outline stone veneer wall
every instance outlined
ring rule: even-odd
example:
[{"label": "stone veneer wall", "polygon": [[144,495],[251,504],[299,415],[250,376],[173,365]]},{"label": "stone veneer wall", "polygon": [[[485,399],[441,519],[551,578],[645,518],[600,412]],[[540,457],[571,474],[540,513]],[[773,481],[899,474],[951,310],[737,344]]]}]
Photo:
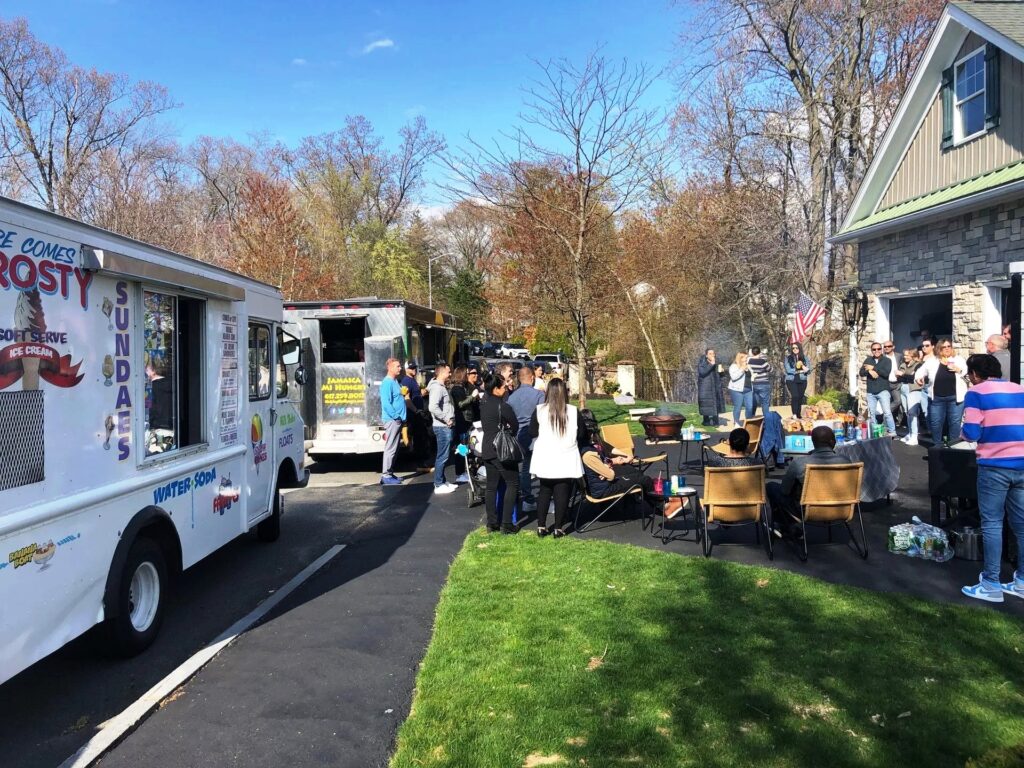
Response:
[{"label": "stone veneer wall", "polygon": [[[1024,214],[1024,197],[1003,204],[863,242],[859,247],[858,267],[860,284],[870,295],[867,329],[860,337],[858,346],[860,359],[867,357],[875,328],[875,298],[907,291],[952,288],[953,340],[957,352],[964,355],[984,351],[983,327],[983,299],[987,283],[1009,279],[1008,264],[1014,261],[1024,261],[1024,234],[1021,227]],[[861,402],[864,403],[864,385],[861,381]]]}]

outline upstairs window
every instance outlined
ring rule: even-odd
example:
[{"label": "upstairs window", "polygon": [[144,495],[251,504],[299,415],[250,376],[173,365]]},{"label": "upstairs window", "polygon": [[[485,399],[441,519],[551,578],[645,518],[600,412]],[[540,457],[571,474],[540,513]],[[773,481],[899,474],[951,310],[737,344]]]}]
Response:
[{"label": "upstairs window", "polygon": [[985,48],[980,48],[955,63],[954,71],[955,109],[955,143],[963,142],[985,131],[986,125],[986,97]]}]

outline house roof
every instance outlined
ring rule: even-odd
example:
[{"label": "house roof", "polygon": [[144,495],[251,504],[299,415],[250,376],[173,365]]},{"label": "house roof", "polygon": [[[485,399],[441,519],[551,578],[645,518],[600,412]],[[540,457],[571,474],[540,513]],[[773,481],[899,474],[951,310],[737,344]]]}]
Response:
[{"label": "house roof", "polygon": [[973,199],[981,200],[983,192],[985,200],[991,199],[991,194],[1011,184],[1024,180],[1024,161],[1017,161],[994,171],[988,172],[881,210],[857,222],[843,231],[843,234],[850,234],[868,229],[879,231],[879,225],[960,200]]},{"label": "house roof", "polygon": [[950,4],[965,12],[983,24],[1021,45],[1024,45],[1024,9],[1020,0],[953,0]]},{"label": "house roof", "polygon": [[[996,45],[1007,54],[1024,62],[1024,3],[1017,0],[952,0],[944,9],[921,60],[856,194],[840,230],[828,240],[833,243],[855,242],[866,237],[875,224],[890,222],[890,228],[897,228],[902,217],[920,213],[931,206],[947,207],[957,202],[966,208],[979,201],[978,194],[992,188],[971,186],[983,178],[972,179],[882,210],[879,206],[891,181],[938,94],[942,71],[955,56],[969,33],[973,32]],[[997,186],[1011,182],[1001,181]]]}]

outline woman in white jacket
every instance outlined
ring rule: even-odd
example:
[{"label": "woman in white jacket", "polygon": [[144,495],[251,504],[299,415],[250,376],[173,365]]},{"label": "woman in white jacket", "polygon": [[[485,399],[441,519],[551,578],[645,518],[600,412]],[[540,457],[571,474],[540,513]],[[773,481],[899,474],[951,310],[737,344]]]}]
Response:
[{"label": "woman in white jacket", "polygon": [[577,408],[568,403],[568,393],[564,380],[553,377],[548,384],[544,402],[536,408],[531,418],[530,433],[535,439],[531,464],[531,473],[539,479],[540,487],[537,499],[538,535],[543,537],[549,533],[547,526],[547,514],[550,501],[554,498],[555,514],[553,534],[556,538],[565,535],[565,527],[572,485],[583,475],[583,468],[578,446],[579,421]]},{"label": "woman in white jacket", "polygon": [[964,400],[968,387],[966,376],[966,361],[960,356],[956,354],[949,338],[940,340],[935,355],[927,357],[917,372],[915,382],[924,387],[929,401],[928,419],[934,445],[942,445],[944,429],[951,443],[959,439]]}]

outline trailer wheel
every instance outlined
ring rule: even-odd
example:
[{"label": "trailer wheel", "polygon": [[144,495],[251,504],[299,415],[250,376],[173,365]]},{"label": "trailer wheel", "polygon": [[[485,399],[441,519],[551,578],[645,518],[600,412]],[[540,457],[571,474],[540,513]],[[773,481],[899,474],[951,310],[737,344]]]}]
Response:
[{"label": "trailer wheel", "polygon": [[122,656],[134,656],[146,649],[157,636],[162,622],[167,582],[167,568],[163,552],[157,541],[141,536],[133,543],[117,580],[117,613],[105,620],[104,627],[110,649],[116,654]]},{"label": "trailer wheel", "polygon": [[257,537],[260,541],[270,543],[278,540],[280,533],[281,509],[281,496],[278,488],[276,487],[274,493],[273,510],[270,516],[257,524]]}]

